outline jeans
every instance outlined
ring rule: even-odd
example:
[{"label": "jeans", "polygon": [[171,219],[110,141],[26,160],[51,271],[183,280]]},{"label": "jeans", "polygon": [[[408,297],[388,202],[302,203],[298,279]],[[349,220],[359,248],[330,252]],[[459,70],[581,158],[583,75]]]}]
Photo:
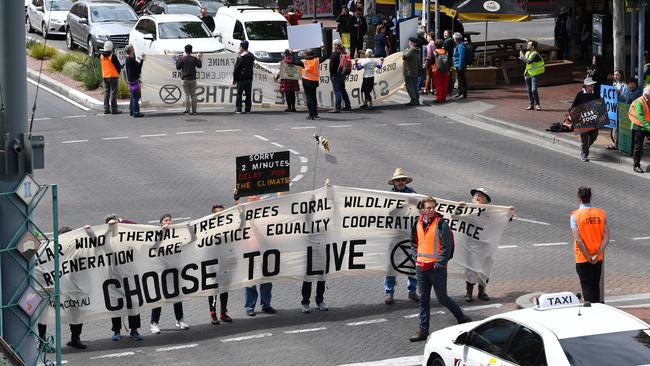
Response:
[{"label": "jeans", "polygon": [[250,112],[252,103],[252,80],[242,80],[237,82],[237,88],[236,107],[236,111],[241,112],[242,110],[242,96],[245,92],[246,96],[244,102],[245,112]]},{"label": "jeans", "polygon": [[[141,327],[141,320],[140,315],[136,315],[132,316],[128,316],[128,327],[133,331],[134,331]],[[122,323],[122,317],[118,316],[119,317],[115,317],[111,318],[112,324],[112,328],[110,329],[114,332],[119,332],[121,331]]]},{"label": "jeans", "polygon": [[[223,314],[227,312],[228,292],[224,292],[219,295],[220,304],[221,308],[220,312]],[[216,312],[215,296],[209,296],[208,298],[209,304],[209,308],[210,312]]]},{"label": "jeans", "polygon": [[408,94],[410,98],[410,102],[409,103],[414,105],[419,104],[419,94],[417,86],[418,78],[417,76],[413,77],[411,77],[405,76],[405,84]]},{"label": "jeans", "polygon": [[456,71],[456,75],[458,82],[458,95],[465,97],[467,96],[467,89],[466,76],[465,74],[466,70],[464,69],[457,69]]},{"label": "jeans", "polygon": [[[262,309],[270,308],[272,296],[271,292],[272,288],[272,283],[263,283],[259,285],[260,289],[259,293],[260,297],[260,302]],[[247,309],[254,309],[257,301],[258,295],[257,286],[252,286],[250,287],[246,287],[245,290],[244,307]]]},{"label": "jeans", "polygon": [[[302,285],[302,299],[301,304],[306,305],[310,305],[310,300],[312,289],[312,282],[304,281]],[[322,303],[324,300],[325,285],[325,281],[317,281],[315,301],[317,305],[318,304]]]},{"label": "jeans", "polygon": [[602,260],[594,264],[588,262],[582,263],[576,263],[576,270],[579,277],[582,293],[584,300],[594,303],[600,302],[600,283],[602,267]]},{"label": "jeans", "polygon": [[115,77],[115,78],[103,78],[104,92],[104,110],[107,111],[112,110],[110,111],[115,111],[118,109],[117,98],[117,93],[119,78]]},{"label": "jeans", "polygon": [[140,114],[139,103],[139,101],[141,97],[141,93],[139,90],[138,92],[132,93],[130,95],[130,102],[129,107],[130,115],[132,116],[136,116]]},{"label": "jeans", "polygon": [[599,129],[594,129],[592,130],[584,133],[580,135],[581,141],[581,152],[584,157],[588,157],[589,153],[589,149],[591,145],[595,142],[597,138],[599,133]]},{"label": "jeans", "polygon": [[341,100],[342,98],[346,109],[350,109],[350,102],[348,94],[345,88],[345,77],[335,74],[331,74],[330,77],[332,84],[333,91],[335,96],[335,109],[340,111],[341,107]]},{"label": "jeans", "polygon": [[459,323],[465,320],[465,316],[460,308],[447,294],[447,268],[438,268],[424,271],[417,267],[416,270],[418,286],[420,294],[420,330],[428,333],[430,324],[430,302],[431,288],[433,287],[437,301],[441,305],[447,308],[454,316]]},{"label": "jeans", "polygon": [[191,112],[196,114],[197,108],[197,98],[196,94],[197,82],[196,80],[183,80],[183,87],[185,95],[185,111],[186,113],[190,112],[190,105],[191,107]]},{"label": "jeans", "polygon": [[[396,276],[385,276],[384,289],[386,294],[394,294],[396,281]],[[417,289],[417,279],[413,277],[407,277],[407,288],[409,293],[416,293]]]},{"label": "jeans", "polygon": [[530,76],[526,75],[525,77],[525,81],[527,88],[529,101],[529,105],[531,106],[535,106],[540,104],[539,101],[539,97],[537,87],[537,76]]},{"label": "jeans", "polygon": [[318,116],[317,107],[317,102],[316,91],[319,84],[315,81],[307,80],[303,79],[303,88],[305,95],[306,102],[308,109],[310,117],[314,117]]},{"label": "jeans", "polygon": [[633,150],[633,154],[632,152],[633,158],[634,166],[640,166],[640,162],[643,154],[643,148],[646,136],[650,136],[650,132],[641,130],[636,124],[633,124],[633,143],[634,141]]},{"label": "jeans", "polygon": [[[176,320],[179,321],[183,319],[183,307],[182,302],[176,302],[178,303],[174,303],[174,312]],[[161,307],[157,307],[157,308],[152,309],[151,316],[151,323],[159,323],[161,312]]]}]

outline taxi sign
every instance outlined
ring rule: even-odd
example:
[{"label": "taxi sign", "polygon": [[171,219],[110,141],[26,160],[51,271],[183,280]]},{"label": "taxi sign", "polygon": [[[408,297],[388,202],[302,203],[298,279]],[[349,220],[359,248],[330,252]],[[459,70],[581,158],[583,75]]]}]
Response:
[{"label": "taxi sign", "polygon": [[570,292],[559,292],[561,293],[542,294],[536,301],[537,303],[535,307],[536,310],[547,310],[561,308],[580,306],[581,304],[580,300],[578,299],[576,295]]}]

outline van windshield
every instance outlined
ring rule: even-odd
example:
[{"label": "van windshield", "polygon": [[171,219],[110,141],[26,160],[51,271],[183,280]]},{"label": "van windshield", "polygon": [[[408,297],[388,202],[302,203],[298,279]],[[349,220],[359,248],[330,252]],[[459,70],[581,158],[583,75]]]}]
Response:
[{"label": "van windshield", "polygon": [[245,23],[246,32],[249,40],[288,40],[287,29],[287,21],[254,21]]},{"label": "van windshield", "polygon": [[201,38],[210,38],[212,37],[202,21],[189,21],[187,22],[167,22],[159,24],[159,34],[161,39],[178,39]]}]

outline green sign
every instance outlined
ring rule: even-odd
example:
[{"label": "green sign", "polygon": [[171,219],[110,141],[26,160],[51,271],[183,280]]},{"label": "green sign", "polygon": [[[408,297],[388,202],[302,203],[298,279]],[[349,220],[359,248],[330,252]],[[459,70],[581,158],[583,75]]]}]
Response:
[{"label": "green sign", "polygon": [[632,151],[633,138],[632,133],[632,123],[629,118],[627,111],[629,110],[630,104],[624,103],[618,103],[618,111],[622,111],[622,113],[618,113],[618,130],[617,137],[618,151],[624,154],[631,155]]}]

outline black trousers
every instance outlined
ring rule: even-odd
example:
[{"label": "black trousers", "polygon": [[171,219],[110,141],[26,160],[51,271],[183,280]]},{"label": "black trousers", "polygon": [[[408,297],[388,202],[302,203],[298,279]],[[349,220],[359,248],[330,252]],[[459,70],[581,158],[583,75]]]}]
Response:
[{"label": "black trousers", "polygon": [[295,91],[290,91],[292,92],[285,92],[284,94],[285,96],[288,109],[295,109],[296,100]]},{"label": "black trousers", "polygon": [[[80,335],[82,331],[83,322],[78,324],[69,324],[69,326],[71,334],[71,339],[80,339]],[[37,325],[39,338],[44,339],[46,335],[47,331],[47,326],[46,324],[38,323]]]},{"label": "black trousers", "polygon": [[586,157],[588,157],[589,153],[589,149],[591,145],[595,142],[599,134],[599,129],[595,129],[588,132],[586,132],[580,135],[581,141],[581,153]]},{"label": "black trousers", "polygon": [[[136,330],[141,327],[141,320],[140,315],[134,315],[132,316],[128,316],[128,325],[129,329],[134,330]],[[119,332],[121,331],[122,321],[122,317],[115,317],[111,318],[112,323],[112,327],[111,330],[114,332]]]},{"label": "black trousers", "polygon": [[370,77],[372,78],[363,78],[361,90],[363,92],[364,98],[364,104],[368,104],[367,103],[372,101],[372,92],[374,88],[374,77]]},{"label": "black trousers", "polygon": [[458,81],[458,94],[463,96],[466,97],[467,95],[467,88],[466,77],[465,72],[467,71],[463,69],[461,70],[456,69],[456,73]]},{"label": "black trousers", "polygon": [[633,158],[634,166],[640,166],[640,162],[643,154],[643,147],[645,142],[645,138],[650,136],[650,132],[646,131],[642,131],[635,123],[633,126],[633,139],[634,143],[633,148]]},{"label": "black trousers", "polygon": [[[302,299],[301,304],[309,304],[312,290],[312,282],[308,282],[304,281],[302,287]],[[317,304],[322,303],[324,299],[325,285],[325,281],[317,281],[315,301]]]},{"label": "black trousers", "polygon": [[317,107],[317,102],[316,91],[319,84],[318,81],[315,81],[303,79],[303,88],[307,105],[309,112],[309,117],[314,117],[318,116]]},{"label": "black trousers", "polygon": [[240,112],[242,111],[242,95],[245,94],[244,105],[244,112],[251,112],[252,100],[252,80],[242,80],[237,82],[236,110]]},{"label": "black trousers", "polygon": [[[228,292],[220,293],[219,297],[221,309],[221,313],[225,313],[227,312]],[[209,308],[210,312],[214,312],[216,313],[215,301],[215,297],[213,296],[209,296],[208,298],[209,304]]]},{"label": "black trousers", "polygon": [[582,263],[576,263],[576,270],[579,278],[584,300],[594,303],[600,302],[600,282],[602,270],[602,260],[594,264],[588,262]]}]

